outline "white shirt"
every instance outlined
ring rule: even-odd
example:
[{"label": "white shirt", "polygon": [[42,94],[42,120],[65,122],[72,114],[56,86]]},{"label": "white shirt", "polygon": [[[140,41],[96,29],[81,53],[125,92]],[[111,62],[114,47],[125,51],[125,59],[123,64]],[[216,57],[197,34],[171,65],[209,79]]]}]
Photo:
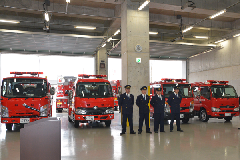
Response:
[{"label": "white shirt", "polygon": [[126,97],[127,95],[130,99],[130,94],[126,93]]},{"label": "white shirt", "polygon": [[174,93],[178,98],[178,93],[177,95],[174,91]]},{"label": "white shirt", "polygon": [[146,101],[146,95],[142,94],[143,97]]},{"label": "white shirt", "polygon": [[157,96],[162,100],[162,96],[160,95]]}]

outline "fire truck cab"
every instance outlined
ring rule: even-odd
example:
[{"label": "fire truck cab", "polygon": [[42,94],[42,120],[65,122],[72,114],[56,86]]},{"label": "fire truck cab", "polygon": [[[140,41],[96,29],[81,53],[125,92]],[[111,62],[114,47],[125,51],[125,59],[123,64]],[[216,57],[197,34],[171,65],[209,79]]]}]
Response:
[{"label": "fire truck cab", "polygon": [[194,95],[195,115],[198,116],[201,121],[206,122],[211,118],[216,118],[223,119],[223,118],[227,121],[231,121],[233,116],[238,116],[239,114],[239,100],[238,96],[234,87],[228,84],[228,81],[227,81],[206,80],[208,81],[206,83],[198,82],[193,83],[192,86],[193,91]]},{"label": "fire truck cab", "polygon": [[65,82],[60,82],[58,85],[58,89],[56,99],[56,111],[58,112],[62,112],[62,111],[65,107],[67,110],[69,103],[69,93],[74,91],[74,85],[77,78],[73,76],[65,76],[63,77],[64,81]]},{"label": "fire truck cab", "polygon": [[[100,122],[105,122],[106,126],[109,127],[111,123],[111,120],[114,119],[114,97],[112,92],[112,88],[109,81],[105,79],[102,78],[107,76],[105,75],[90,75],[80,74],[78,75],[79,79],[77,81],[74,93],[73,94],[73,102],[74,100],[73,106],[69,105],[68,114],[68,118],[69,122],[73,122],[75,128],[79,128],[79,122],[86,123],[90,123],[95,121]],[[94,77],[95,78],[90,78],[90,77]]]},{"label": "fire truck cab", "polygon": [[[52,116],[52,105],[51,101],[52,101],[51,95],[54,95],[55,91],[50,85],[46,78],[39,77],[39,74],[44,74],[41,72],[9,72],[14,75],[13,77],[3,78],[1,89],[1,123],[6,123],[6,130],[12,130],[13,124],[20,124],[22,128],[26,124],[43,118],[47,118]],[[22,75],[24,74],[30,74],[30,76]]]},{"label": "fire truck cab", "polygon": [[[171,108],[168,104],[167,102],[168,98],[174,91],[174,89],[173,89],[177,84],[180,88],[180,90],[179,91],[182,96],[182,100],[180,106],[180,119],[181,119],[183,123],[187,123],[189,120],[189,118],[193,118],[194,116],[194,112],[193,114],[194,108],[194,100],[190,83],[186,82],[186,79],[178,79],[164,78],[159,82],[157,82],[151,83],[150,89],[151,87],[151,97],[155,95],[155,88],[162,88],[162,95],[166,96],[165,97],[165,108],[164,119],[166,120],[170,120],[171,118]],[[150,112],[153,112],[149,114],[154,116],[154,110],[152,106],[150,106]]]}]

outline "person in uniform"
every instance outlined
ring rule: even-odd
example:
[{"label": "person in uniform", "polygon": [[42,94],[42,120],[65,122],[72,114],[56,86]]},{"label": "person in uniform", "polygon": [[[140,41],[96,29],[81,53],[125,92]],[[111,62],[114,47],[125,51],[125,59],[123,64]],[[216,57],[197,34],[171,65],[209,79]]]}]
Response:
[{"label": "person in uniform", "polygon": [[126,85],[125,88],[126,93],[125,91],[125,93],[121,94],[118,101],[119,105],[120,108],[119,108],[122,113],[123,120],[122,123],[122,132],[119,134],[121,135],[125,134],[126,130],[126,125],[127,119],[128,119],[130,127],[130,134],[136,134],[136,132],[134,132],[133,127],[133,109],[134,101],[134,97],[131,93],[130,95],[130,90],[131,86],[130,85]]},{"label": "person in uniform", "polygon": [[180,105],[182,98],[182,97],[179,93],[179,88],[180,87],[176,86],[174,88],[174,93],[173,93],[169,96],[168,101],[167,101],[171,108],[171,116],[170,131],[171,133],[173,130],[174,117],[175,118],[176,118],[177,131],[183,132],[183,130],[181,130],[180,125]]},{"label": "person in uniform", "polygon": [[154,108],[154,132],[157,133],[158,133],[159,123],[160,125],[160,132],[165,132],[164,129],[164,110],[165,102],[165,98],[162,94],[161,96],[161,88],[156,88],[156,92],[155,96],[153,96],[150,103]]},{"label": "person in uniform", "polygon": [[148,87],[144,86],[140,89],[142,92],[143,93],[139,95],[136,100],[136,103],[139,108],[139,125],[138,134],[141,134],[142,132],[143,121],[145,120],[146,129],[146,133],[153,133],[150,131],[149,124],[149,108],[148,104],[149,104],[150,97],[146,94],[147,88]]}]

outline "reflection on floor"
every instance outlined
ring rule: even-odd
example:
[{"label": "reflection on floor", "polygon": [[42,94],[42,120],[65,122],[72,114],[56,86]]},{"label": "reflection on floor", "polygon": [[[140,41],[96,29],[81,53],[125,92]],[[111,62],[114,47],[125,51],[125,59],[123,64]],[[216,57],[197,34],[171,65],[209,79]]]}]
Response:
[{"label": "reflection on floor", "polygon": [[[158,133],[148,134],[143,131],[142,135],[129,135],[129,127],[126,135],[120,137],[121,127],[119,123],[120,117],[118,112],[115,112],[115,118],[110,128],[107,128],[104,123],[96,124],[80,124],[79,128],[74,128],[73,124],[68,121],[66,112],[62,113],[57,113],[56,116],[61,118],[62,123],[61,130],[62,140],[61,149],[62,160],[90,160],[94,159],[101,160],[116,160],[120,159],[125,160],[142,160],[149,159],[153,160],[157,159],[174,160],[215,160],[213,159],[222,160],[228,159],[235,160],[240,160],[240,130],[238,130],[239,125],[239,117],[235,117],[231,122],[225,122],[224,120],[210,119],[208,123],[200,122],[197,117],[190,120],[188,124],[181,124],[181,127],[185,132],[176,132],[176,126],[171,134],[169,131],[169,125],[165,124],[165,133]],[[6,131],[5,124],[0,124],[0,160],[20,160],[20,127],[15,125],[12,132]],[[153,132],[153,124],[151,121],[151,129]],[[134,130],[137,131],[138,126],[134,126]]]}]

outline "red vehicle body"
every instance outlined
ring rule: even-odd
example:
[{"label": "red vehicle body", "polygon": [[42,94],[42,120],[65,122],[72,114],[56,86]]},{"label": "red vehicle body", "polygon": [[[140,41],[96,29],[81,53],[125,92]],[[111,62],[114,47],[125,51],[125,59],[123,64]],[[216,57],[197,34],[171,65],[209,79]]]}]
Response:
[{"label": "red vehicle body", "polygon": [[[1,93],[1,105],[2,103],[1,112],[1,123],[6,123],[7,130],[12,130],[12,124],[21,124],[22,126],[26,123],[32,122],[38,120],[42,118],[47,118],[52,116],[52,108],[51,99],[52,101],[51,95],[53,95],[55,91],[51,87],[49,82],[44,78],[39,77],[39,74],[44,74],[41,72],[11,72],[11,74],[16,74],[12,77],[4,78],[2,82]],[[31,74],[31,76],[19,76],[24,74]]]},{"label": "red vehicle body", "polygon": [[[104,122],[109,127],[111,123],[111,120],[114,119],[114,97],[112,92],[112,88],[109,81],[102,78],[102,77],[106,77],[106,75],[86,75],[80,74],[76,84],[75,90],[73,94],[73,102],[74,100],[73,106],[69,105],[68,114],[69,123],[70,122],[74,122],[75,129],[79,127],[79,122],[85,123],[94,122],[92,121]],[[97,77],[93,79],[88,78],[91,77]]]},{"label": "red vehicle body", "polygon": [[115,81],[111,81],[111,84],[114,95],[114,110],[117,110],[115,111],[119,110],[118,99],[121,94],[122,94],[121,90],[122,92],[122,88],[119,80]]},{"label": "red vehicle body", "polygon": [[63,77],[65,81],[64,83],[60,82],[62,83],[58,84],[58,89],[56,99],[56,111],[58,112],[62,112],[62,111],[65,107],[67,110],[69,103],[69,96],[68,94],[71,90],[73,93],[74,88],[74,84],[76,80],[76,77],[70,76],[66,76],[64,77]]},{"label": "red vehicle body", "polygon": [[[162,89],[162,95],[166,96],[165,97],[165,110],[164,119],[166,120],[170,120],[171,118],[171,109],[167,102],[169,95],[173,93],[173,90],[174,86],[178,85],[180,88],[180,92],[182,96],[182,100],[180,106],[180,119],[185,123],[189,122],[189,118],[193,118],[194,116],[194,98],[192,93],[191,84],[187,82],[186,83],[186,79],[174,79],[164,78],[159,82],[157,82],[151,83],[151,87],[150,98],[155,95],[155,88],[157,88],[161,87]],[[154,109],[151,105],[150,107],[150,116],[153,115],[154,115]]]},{"label": "red vehicle body", "polygon": [[239,99],[234,87],[228,84],[228,81],[222,81],[208,80],[207,83],[197,82],[193,83],[192,86],[193,91],[194,95],[195,115],[199,117],[201,121],[206,122],[211,118],[217,118],[221,119],[223,118],[227,121],[231,121],[233,116],[238,116],[239,114]]}]

